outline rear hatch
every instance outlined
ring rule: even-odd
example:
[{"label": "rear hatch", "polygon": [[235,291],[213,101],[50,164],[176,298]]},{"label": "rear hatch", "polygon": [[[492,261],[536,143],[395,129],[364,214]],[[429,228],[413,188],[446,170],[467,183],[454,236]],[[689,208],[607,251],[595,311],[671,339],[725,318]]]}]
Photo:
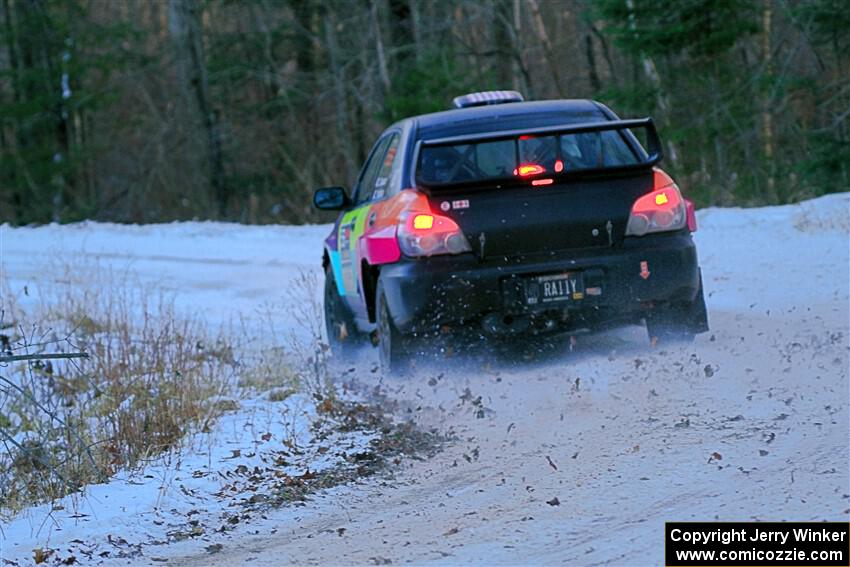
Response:
[{"label": "rear hatch", "polygon": [[[432,210],[454,219],[464,233],[476,255],[483,258],[526,256],[574,249],[612,246],[622,241],[632,204],[652,188],[652,167],[660,158],[660,146],[650,119],[552,126],[528,130],[490,133],[423,141],[420,145],[416,173],[417,184],[428,194]],[[649,152],[643,148],[630,130],[645,128]]]}]

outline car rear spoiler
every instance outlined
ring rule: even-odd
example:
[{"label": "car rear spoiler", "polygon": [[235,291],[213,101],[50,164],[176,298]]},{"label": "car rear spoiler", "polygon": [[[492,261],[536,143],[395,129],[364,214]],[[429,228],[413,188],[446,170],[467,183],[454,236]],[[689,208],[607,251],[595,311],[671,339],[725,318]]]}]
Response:
[{"label": "car rear spoiler", "polygon": [[[414,163],[418,164],[421,147],[434,147],[498,141],[509,139],[517,139],[523,136],[537,136],[623,130],[628,142],[637,151],[641,145],[629,130],[633,128],[644,128],[646,132],[646,155],[642,162],[635,164],[568,171],[546,176],[559,177],[566,177],[577,174],[588,175],[606,173],[614,174],[622,172],[644,169],[656,165],[663,157],[662,146],[653,119],[647,118],[566,124],[525,129],[518,129],[453,136],[420,141],[416,146]],[[417,174],[417,183],[427,188],[454,187],[458,183],[442,184],[422,184]],[[479,182],[461,184],[465,186],[482,184]],[[492,186],[494,180],[490,179],[484,183]]]}]

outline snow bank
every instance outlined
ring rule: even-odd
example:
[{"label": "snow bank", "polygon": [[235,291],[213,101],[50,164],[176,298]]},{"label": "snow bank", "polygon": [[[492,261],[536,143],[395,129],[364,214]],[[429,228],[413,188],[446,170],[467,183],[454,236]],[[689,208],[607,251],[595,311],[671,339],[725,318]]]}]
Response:
[{"label": "snow bank", "polygon": [[[850,279],[847,270],[850,265],[850,249],[847,236],[850,229],[850,193],[840,193],[797,204],[775,207],[745,209],[733,208],[728,209],[712,208],[698,211],[698,230],[695,234],[709,308],[722,310],[781,309],[804,306],[812,295],[846,301]],[[836,266],[843,267],[844,278],[835,278]]]}]

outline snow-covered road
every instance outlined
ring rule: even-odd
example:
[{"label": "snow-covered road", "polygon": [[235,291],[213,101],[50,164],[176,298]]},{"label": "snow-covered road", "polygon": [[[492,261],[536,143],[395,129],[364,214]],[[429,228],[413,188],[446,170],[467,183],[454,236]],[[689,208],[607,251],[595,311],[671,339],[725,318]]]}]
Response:
[{"label": "snow-covered road", "polygon": [[[575,351],[524,364],[473,357],[428,363],[411,379],[384,382],[420,424],[453,434],[456,440],[432,460],[403,462],[391,480],[380,478],[319,493],[306,507],[283,510],[218,540],[224,547],[213,556],[203,550],[210,541],[186,541],[155,553],[178,565],[237,564],[351,564],[419,562],[509,564],[569,563],[635,565],[663,563],[663,522],[677,520],[847,520],[850,516],[848,344],[850,337],[850,244],[850,194],[838,194],[794,206],[754,209],[709,209],[699,212],[698,245],[712,330],[691,345],[648,347],[644,330],[634,327],[579,341]],[[72,226],[13,229],[0,227],[0,262],[12,285],[49,280],[56,256],[102,263],[176,292],[178,303],[216,322],[255,312],[263,304],[286,302],[284,291],[302,269],[317,269],[325,227],[249,227],[211,223],[190,223],[137,227],[86,223]],[[366,367],[360,380],[377,380]]]}]

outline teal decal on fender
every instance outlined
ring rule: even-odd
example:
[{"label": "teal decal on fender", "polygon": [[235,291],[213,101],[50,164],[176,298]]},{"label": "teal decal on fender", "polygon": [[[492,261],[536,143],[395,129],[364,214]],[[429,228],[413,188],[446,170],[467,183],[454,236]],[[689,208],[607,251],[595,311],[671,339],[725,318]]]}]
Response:
[{"label": "teal decal on fender", "polygon": [[342,283],[342,268],[340,259],[340,255],[338,251],[329,251],[329,256],[335,283],[338,293],[341,297],[345,295],[345,289]]},{"label": "teal decal on fender", "polygon": [[359,261],[355,253],[358,242],[364,231],[370,205],[366,204],[344,214],[340,222],[338,241],[339,260],[342,277],[340,279],[343,289],[342,295],[359,293],[358,270]]}]

